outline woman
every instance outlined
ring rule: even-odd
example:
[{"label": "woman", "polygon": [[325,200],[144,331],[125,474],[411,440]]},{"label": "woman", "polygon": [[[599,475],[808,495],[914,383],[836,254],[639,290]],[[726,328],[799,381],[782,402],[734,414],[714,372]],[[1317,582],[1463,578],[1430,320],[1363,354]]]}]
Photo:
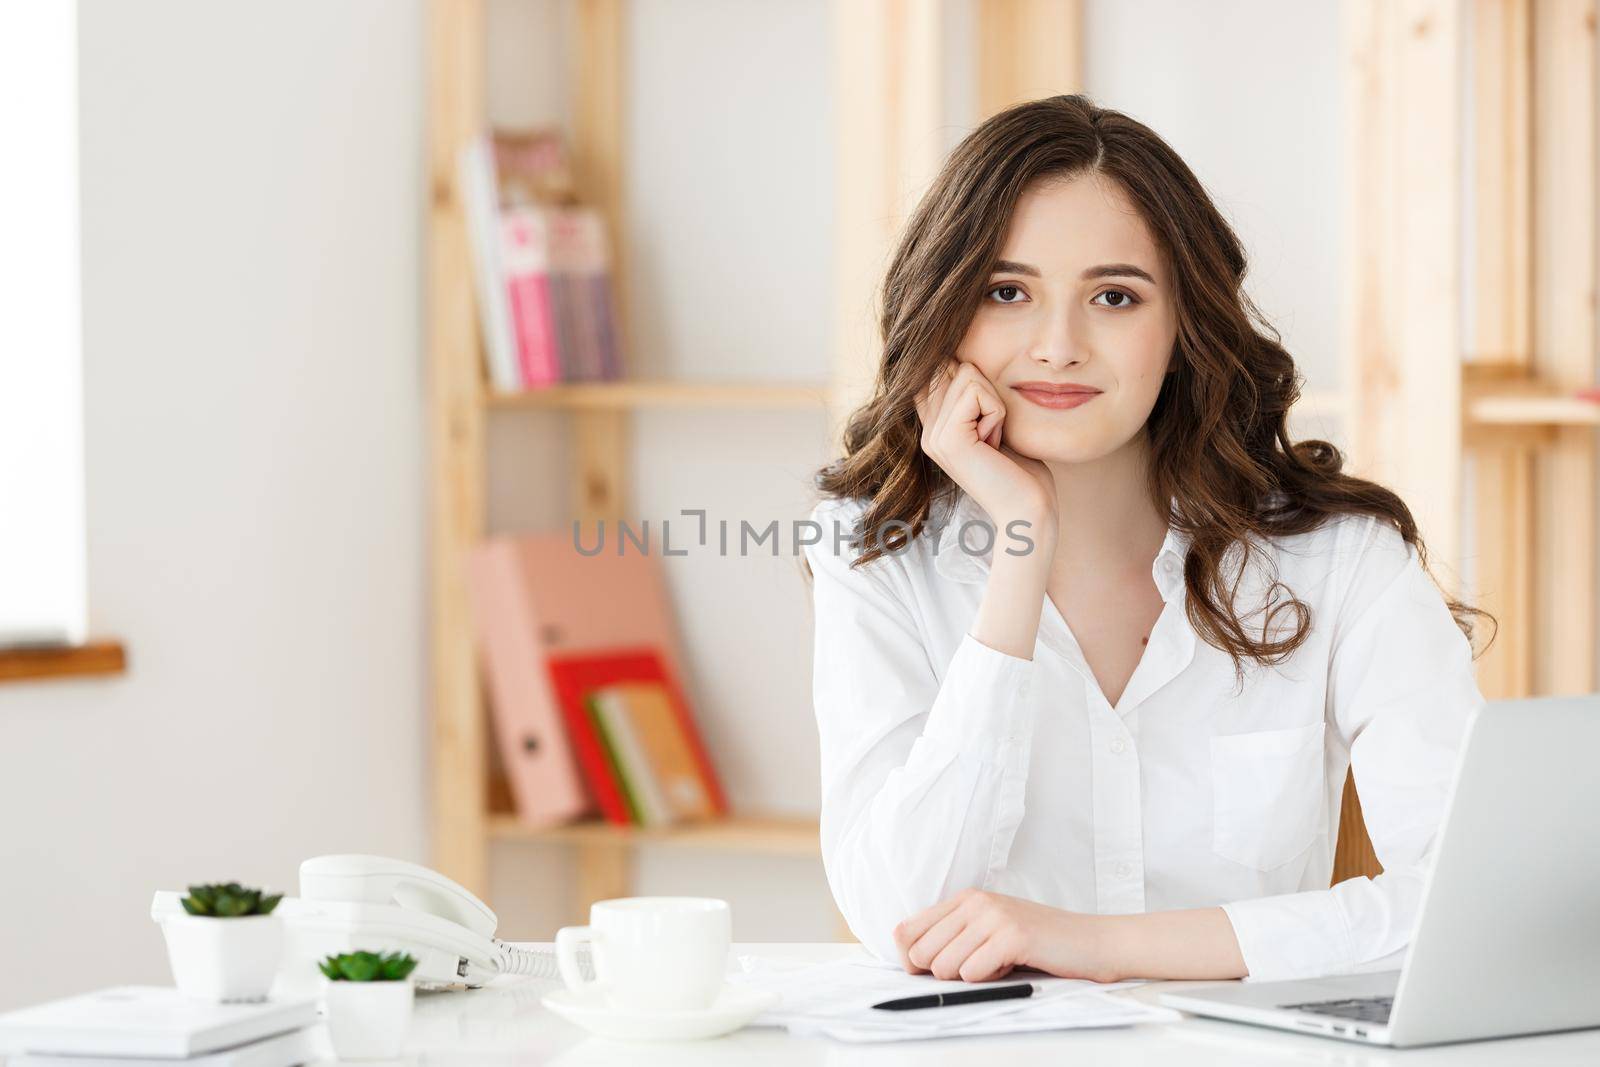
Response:
[{"label": "woman", "polygon": [[[885,280],[881,324],[885,347],[873,397],[849,419],[843,457],[818,474],[820,540],[805,550],[815,585],[815,701],[822,749],[824,861],[832,891],[853,932],[880,956],[945,979],[990,980],[1019,967],[1086,978],[1289,978],[1398,963],[1414,922],[1421,886],[1469,712],[1483,702],[1472,673],[1470,608],[1439,594],[1411,513],[1392,491],[1346,474],[1332,444],[1289,440],[1284,418],[1300,392],[1294,364],[1241,288],[1247,264],[1239,242],[1186,165],[1147,127],[1077,95],[1022,104],[991,118],[961,142],[910,219]],[[1329,885],[1343,782],[1351,765],[1383,875]]]}]

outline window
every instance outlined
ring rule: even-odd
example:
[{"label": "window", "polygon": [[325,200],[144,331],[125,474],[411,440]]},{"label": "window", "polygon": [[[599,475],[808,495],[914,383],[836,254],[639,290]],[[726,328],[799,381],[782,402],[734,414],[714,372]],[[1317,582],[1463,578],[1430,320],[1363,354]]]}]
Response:
[{"label": "window", "polygon": [[0,129],[6,130],[7,150],[0,169],[0,313],[0,645],[84,642],[86,635],[86,546],[84,502],[77,97],[77,3],[0,3]]}]

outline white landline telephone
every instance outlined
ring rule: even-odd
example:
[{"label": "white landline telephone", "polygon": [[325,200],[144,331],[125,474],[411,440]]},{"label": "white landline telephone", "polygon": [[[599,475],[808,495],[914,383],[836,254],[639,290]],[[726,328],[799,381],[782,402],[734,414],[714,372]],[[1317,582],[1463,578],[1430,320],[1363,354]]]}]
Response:
[{"label": "white landline telephone", "polygon": [[[325,955],[359,950],[408,952],[419,961],[412,977],[420,987],[478,987],[499,974],[559,978],[554,953],[522,948],[494,939],[497,915],[473,894],[437,872],[405,861],[369,855],[347,854],[308,858],[300,867],[300,897],[285,897],[274,911],[285,920],[286,945],[275,993],[294,994],[315,987],[321,977],[314,964]],[[157,891],[150,912],[156,923],[183,913],[180,891]],[[592,977],[592,969],[586,957],[579,965]]]}]

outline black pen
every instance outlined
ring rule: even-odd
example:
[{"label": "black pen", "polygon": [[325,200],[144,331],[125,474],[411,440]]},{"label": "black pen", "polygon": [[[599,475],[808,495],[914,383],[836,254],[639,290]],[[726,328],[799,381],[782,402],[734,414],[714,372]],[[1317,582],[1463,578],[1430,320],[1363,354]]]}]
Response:
[{"label": "black pen", "polygon": [[969,990],[965,990],[890,1000],[873,1005],[874,1009],[898,1011],[1030,997],[1034,992],[1034,986],[1030,982]]}]

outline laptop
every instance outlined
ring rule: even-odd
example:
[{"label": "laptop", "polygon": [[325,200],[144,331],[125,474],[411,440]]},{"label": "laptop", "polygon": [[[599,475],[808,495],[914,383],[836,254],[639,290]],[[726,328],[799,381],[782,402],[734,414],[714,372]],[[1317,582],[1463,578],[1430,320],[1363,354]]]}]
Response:
[{"label": "laptop", "polygon": [[1194,1014],[1390,1047],[1406,1047],[1600,1026],[1600,756],[1600,694],[1586,696],[1499,701],[1481,707],[1471,716],[1414,931],[1400,969],[1280,982],[1231,982],[1160,994],[1163,1004]]}]

